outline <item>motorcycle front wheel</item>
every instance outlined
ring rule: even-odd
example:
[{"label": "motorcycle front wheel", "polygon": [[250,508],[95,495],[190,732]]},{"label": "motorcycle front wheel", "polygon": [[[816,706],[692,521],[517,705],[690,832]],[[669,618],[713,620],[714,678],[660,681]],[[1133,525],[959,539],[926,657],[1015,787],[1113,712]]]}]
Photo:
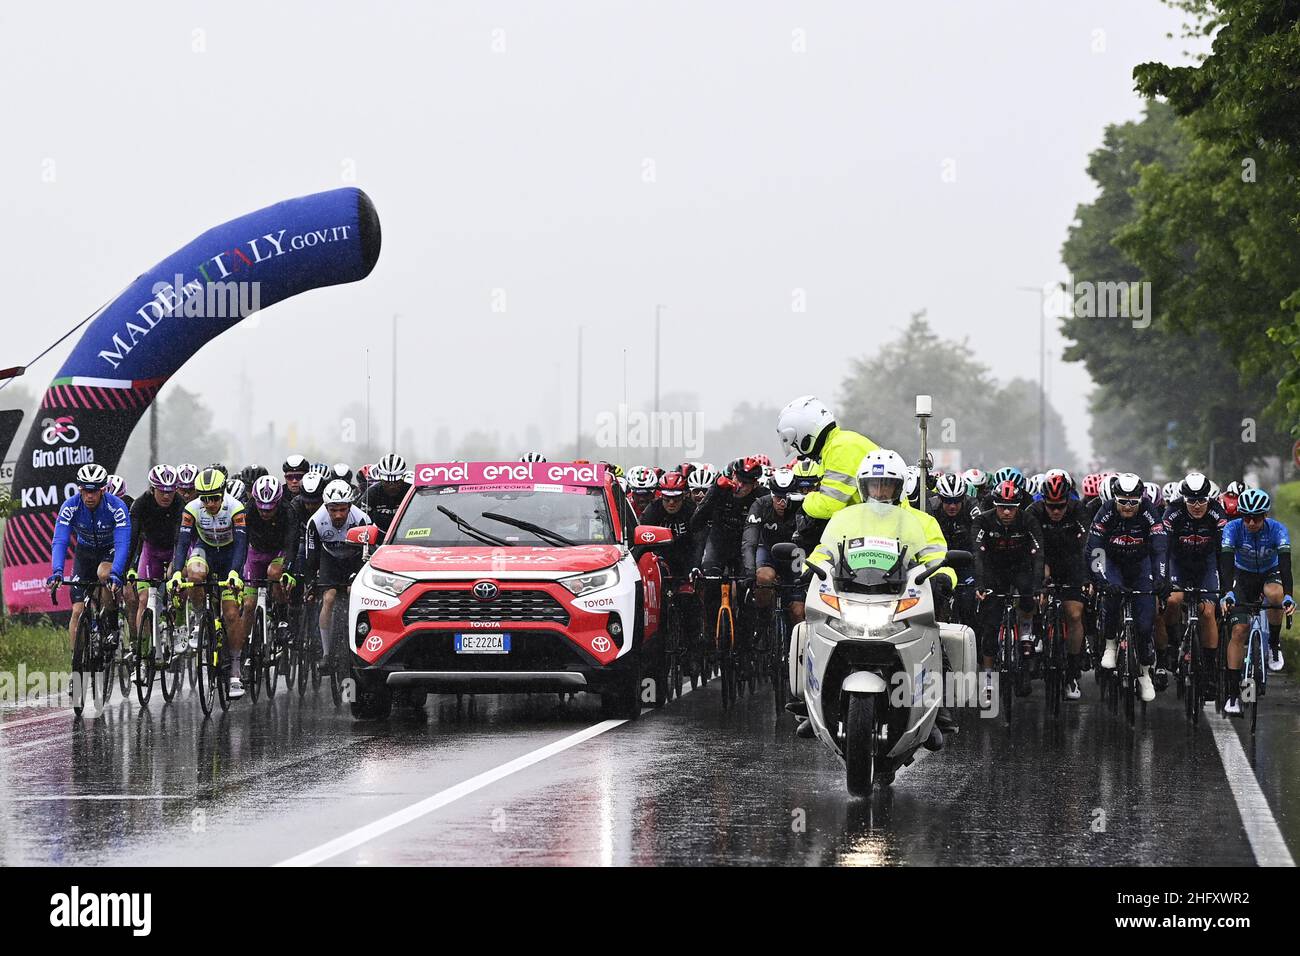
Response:
[{"label": "motorcycle front wheel", "polygon": [[851,795],[862,797],[869,795],[875,782],[875,718],[876,700],[874,695],[860,694],[850,694],[847,714],[845,744],[845,759],[848,789]]}]

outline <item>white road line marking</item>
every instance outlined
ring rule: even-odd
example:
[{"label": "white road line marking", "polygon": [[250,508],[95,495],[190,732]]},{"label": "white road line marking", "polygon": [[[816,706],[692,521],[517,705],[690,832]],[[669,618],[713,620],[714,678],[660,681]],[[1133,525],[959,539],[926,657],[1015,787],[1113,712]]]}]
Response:
[{"label": "white road line marking", "polygon": [[[539,749],[531,752],[423,799],[416,803],[289,859],[279,862],[275,866],[311,866],[323,862],[450,804],[455,801],[517,772],[551,757],[624,724],[627,720],[606,720]],[[691,688],[688,680],[682,683],[680,697],[690,693]],[[654,708],[643,708],[642,715],[654,713]]]},{"label": "white road line marking", "polygon": [[68,720],[74,716],[71,708],[65,708],[58,711],[40,716],[21,719],[14,721],[8,721],[0,723],[0,730],[63,718]]},{"label": "white road line marking", "polygon": [[1236,731],[1229,723],[1230,718],[1220,718],[1217,714],[1209,713],[1206,717],[1223,764],[1229,785],[1258,866],[1294,867],[1295,863],[1240,742]]},{"label": "white road line marking", "polygon": [[624,724],[626,719],[601,721],[567,737],[521,756],[451,787],[438,792],[411,805],[300,854],[275,864],[277,866],[311,866],[325,861],[396,829],[511,775],[527,768]]}]

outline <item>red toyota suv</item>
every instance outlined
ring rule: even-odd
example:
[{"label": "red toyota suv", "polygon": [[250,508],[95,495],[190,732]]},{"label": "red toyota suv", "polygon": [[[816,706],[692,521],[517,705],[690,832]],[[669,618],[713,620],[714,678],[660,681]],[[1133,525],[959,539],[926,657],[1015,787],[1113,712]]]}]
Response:
[{"label": "red toyota suv", "polygon": [[[396,697],[419,703],[428,692],[483,693],[538,691],[598,693],[606,715],[635,720],[643,702],[661,702],[667,688],[657,633],[662,592],[659,566],[653,552],[672,542],[669,529],[631,525],[631,510],[603,465],[580,462],[459,462],[416,465],[413,486],[394,518],[384,542],[369,554],[350,591],[349,622],[356,687],[353,714],[359,718],[385,718]],[[351,529],[349,538],[370,548],[380,536],[373,526]]]}]

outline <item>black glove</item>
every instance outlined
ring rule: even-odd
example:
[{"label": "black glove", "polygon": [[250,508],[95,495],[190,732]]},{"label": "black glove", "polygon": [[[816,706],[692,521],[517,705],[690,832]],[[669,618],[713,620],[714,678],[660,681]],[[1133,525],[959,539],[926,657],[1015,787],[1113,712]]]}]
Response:
[{"label": "black glove", "polygon": [[932,589],[936,603],[946,602],[951,596],[953,592],[953,586],[951,580],[945,575],[937,574],[931,578]]}]

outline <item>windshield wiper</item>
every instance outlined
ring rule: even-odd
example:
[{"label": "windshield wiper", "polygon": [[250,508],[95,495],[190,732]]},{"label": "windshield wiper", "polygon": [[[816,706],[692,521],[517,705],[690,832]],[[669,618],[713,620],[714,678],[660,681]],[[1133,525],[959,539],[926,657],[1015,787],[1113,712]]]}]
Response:
[{"label": "windshield wiper", "polygon": [[460,516],[440,504],[436,509],[452,520],[454,524],[468,535],[482,543],[508,547],[512,545],[506,540],[477,529]]},{"label": "windshield wiper", "polygon": [[543,539],[566,546],[577,546],[578,543],[556,532],[539,525],[510,516],[496,513],[484,512],[481,517],[499,521],[530,532]]}]

